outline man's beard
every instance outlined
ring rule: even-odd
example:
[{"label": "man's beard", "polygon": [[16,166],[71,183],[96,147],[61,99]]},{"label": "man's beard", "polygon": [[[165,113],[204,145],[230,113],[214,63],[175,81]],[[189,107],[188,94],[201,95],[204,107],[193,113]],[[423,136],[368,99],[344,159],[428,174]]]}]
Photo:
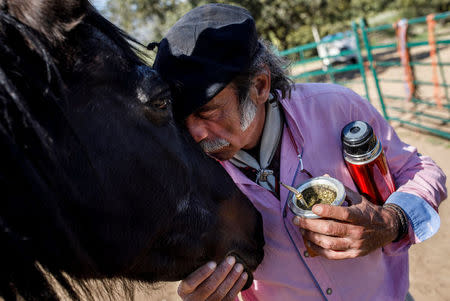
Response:
[{"label": "man's beard", "polygon": [[241,130],[244,132],[250,125],[253,121],[255,117],[257,112],[257,108],[256,104],[252,101],[249,95],[247,93],[247,96],[242,100],[241,101],[239,105],[240,117],[240,122]]}]

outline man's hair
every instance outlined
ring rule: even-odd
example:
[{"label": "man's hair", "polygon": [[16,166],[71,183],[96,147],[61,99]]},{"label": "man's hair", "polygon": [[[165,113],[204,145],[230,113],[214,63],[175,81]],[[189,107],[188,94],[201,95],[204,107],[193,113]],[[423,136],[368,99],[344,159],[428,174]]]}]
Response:
[{"label": "man's hair", "polygon": [[246,71],[240,74],[233,79],[232,83],[236,88],[238,95],[240,104],[243,104],[248,98],[249,90],[251,86],[253,78],[259,73],[261,72],[263,67],[266,66],[269,68],[271,79],[271,84],[270,91],[277,101],[279,100],[277,90],[281,93],[281,97],[284,98],[291,95],[290,94],[293,82],[288,76],[286,70],[288,64],[287,60],[279,56],[272,51],[272,45],[264,40],[260,39],[259,42],[261,46],[254,58],[252,63]]}]

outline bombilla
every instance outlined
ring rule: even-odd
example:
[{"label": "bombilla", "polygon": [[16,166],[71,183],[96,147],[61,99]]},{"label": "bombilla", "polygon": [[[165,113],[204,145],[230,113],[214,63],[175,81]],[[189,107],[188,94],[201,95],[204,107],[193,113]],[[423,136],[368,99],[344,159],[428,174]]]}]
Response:
[{"label": "bombilla", "polygon": [[279,183],[284,186],[284,187],[292,192],[295,196],[297,200],[301,202],[303,206],[305,206],[306,209],[308,206],[305,201],[301,193],[294,188],[281,182]]}]

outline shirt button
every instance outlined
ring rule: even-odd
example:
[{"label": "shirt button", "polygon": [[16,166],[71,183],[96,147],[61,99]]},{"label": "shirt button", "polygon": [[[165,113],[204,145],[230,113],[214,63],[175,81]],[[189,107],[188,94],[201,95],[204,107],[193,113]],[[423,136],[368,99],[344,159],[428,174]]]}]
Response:
[{"label": "shirt button", "polygon": [[332,293],[332,289],[331,288],[327,288],[326,293],[329,295],[333,294]]},{"label": "shirt button", "polygon": [[308,252],[309,251],[304,251],[304,257],[309,257],[310,256]]}]

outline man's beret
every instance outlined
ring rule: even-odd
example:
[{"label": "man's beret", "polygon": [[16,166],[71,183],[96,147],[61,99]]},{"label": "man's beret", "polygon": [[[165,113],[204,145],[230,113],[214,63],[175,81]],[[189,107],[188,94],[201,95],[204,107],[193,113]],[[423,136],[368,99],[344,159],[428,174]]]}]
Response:
[{"label": "man's beret", "polygon": [[174,97],[174,112],[177,119],[182,120],[208,102],[214,97],[239,74],[248,68],[260,47],[254,20],[248,11],[240,7],[222,4],[208,4],[193,9],[183,16],[168,32],[159,44],[157,55],[153,66],[170,86]]}]

